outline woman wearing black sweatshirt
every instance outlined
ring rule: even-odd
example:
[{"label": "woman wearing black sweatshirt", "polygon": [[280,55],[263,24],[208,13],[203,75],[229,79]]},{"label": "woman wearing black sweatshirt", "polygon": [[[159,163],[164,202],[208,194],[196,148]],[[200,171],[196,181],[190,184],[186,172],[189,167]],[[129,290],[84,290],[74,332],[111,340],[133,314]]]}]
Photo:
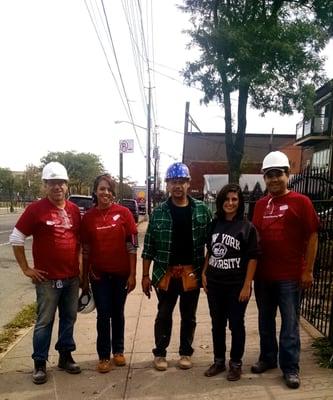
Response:
[{"label": "woman wearing black sweatshirt", "polygon": [[212,330],[214,353],[214,362],[204,374],[209,377],[225,371],[226,333],[227,320],[231,331],[231,344],[229,368],[227,379],[231,381],[239,380],[241,376],[242,359],[245,345],[245,329],[244,318],[246,309],[251,293],[251,286],[256,267],[258,251],[258,242],[256,230],[252,223],[244,219],[244,201],[241,189],[237,184],[228,184],[221,189],[216,200],[216,215],[211,224],[210,234],[207,239],[207,253],[202,275],[202,281],[204,289],[207,294],[212,324]]}]

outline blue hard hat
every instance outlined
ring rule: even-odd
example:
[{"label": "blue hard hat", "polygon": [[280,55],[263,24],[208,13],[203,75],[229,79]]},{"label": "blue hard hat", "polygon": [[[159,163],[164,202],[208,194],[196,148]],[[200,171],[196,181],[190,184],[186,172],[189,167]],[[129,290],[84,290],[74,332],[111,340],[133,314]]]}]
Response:
[{"label": "blue hard hat", "polygon": [[176,179],[182,178],[185,179],[190,179],[190,173],[188,167],[184,164],[180,162],[176,162],[169,166],[166,172],[165,180]]}]

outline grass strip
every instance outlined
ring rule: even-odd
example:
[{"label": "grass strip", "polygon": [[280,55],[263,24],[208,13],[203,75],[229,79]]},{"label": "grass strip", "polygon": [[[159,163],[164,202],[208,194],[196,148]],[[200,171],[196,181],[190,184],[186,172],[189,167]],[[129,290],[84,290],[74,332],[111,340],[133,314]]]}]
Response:
[{"label": "grass strip", "polygon": [[14,342],[18,336],[21,329],[31,327],[29,326],[33,325],[36,319],[36,303],[33,303],[24,307],[11,321],[4,326],[3,332],[0,333],[0,353],[1,353],[7,350],[10,344]]}]

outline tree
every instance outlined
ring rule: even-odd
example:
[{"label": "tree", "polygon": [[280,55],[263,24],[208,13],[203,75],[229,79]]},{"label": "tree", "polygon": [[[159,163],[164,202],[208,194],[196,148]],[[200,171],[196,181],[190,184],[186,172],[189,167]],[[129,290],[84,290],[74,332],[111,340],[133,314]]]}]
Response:
[{"label": "tree", "polygon": [[9,201],[10,203],[10,210],[12,211],[14,210],[15,190],[15,181],[13,173],[8,169],[6,168],[0,168],[0,197],[2,201]]},{"label": "tree", "polygon": [[66,152],[49,152],[46,156],[41,159],[42,164],[44,165],[52,161],[57,161],[63,164],[67,169],[69,177],[69,189],[70,193],[83,194],[83,191],[90,193],[94,178],[105,171],[104,167],[98,155],[90,153],[77,153],[73,151],[68,151]]},{"label": "tree", "polygon": [[42,196],[41,168],[38,167],[31,164],[26,166],[26,169],[23,175],[20,179],[20,186],[19,191],[21,199],[27,201],[31,201],[36,199]]},{"label": "tree", "polygon": [[[327,43],[333,30],[333,0],[288,0],[183,0],[184,5],[179,7],[185,12],[189,13],[193,29],[187,31],[191,38],[190,47],[198,47],[201,54],[197,61],[187,63],[183,73],[188,84],[199,83],[205,93],[202,101],[206,104],[214,100],[224,107],[225,118],[226,151],[229,164],[229,182],[239,182],[240,168],[244,152],[247,110],[248,102],[255,108],[261,110],[263,114],[268,111],[273,111],[291,115],[294,110],[303,111],[310,104],[309,93],[314,93],[310,85],[318,85],[324,81],[323,58],[320,53]],[[238,92],[237,129],[233,133],[233,126],[231,96],[232,92]]]}]

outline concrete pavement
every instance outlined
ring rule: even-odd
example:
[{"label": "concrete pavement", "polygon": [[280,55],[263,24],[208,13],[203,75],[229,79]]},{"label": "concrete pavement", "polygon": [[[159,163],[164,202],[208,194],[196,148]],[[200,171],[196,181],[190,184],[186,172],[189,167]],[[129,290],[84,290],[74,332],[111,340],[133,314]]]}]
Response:
[{"label": "concrete pavement", "polygon": [[[333,370],[319,368],[313,355],[311,346],[313,330],[303,326],[301,330],[302,343],[301,366],[302,386],[297,390],[288,389],[284,384],[279,369],[272,370],[260,375],[250,373],[250,365],[257,360],[258,351],[257,314],[255,300],[251,299],[246,315],[247,339],[242,379],[237,382],[227,382],[225,373],[209,378],[202,375],[212,360],[211,326],[205,293],[201,292],[197,316],[197,327],[194,344],[195,352],[193,356],[194,366],[190,371],[177,369],[179,334],[179,312],[175,310],[172,340],[168,350],[169,369],[164,372],[155,371],[152,367],[153,328],[156,311],[156,297],[154,293],[149,301],[141,292],[141,262],[139,258],[136,290],[128,297],[126,307],[126,338],[125,343],[127,363],[126,367],[115,367],[110,373],[100,374],[95,370],[97,361],[95,346],[96,340],[96,314],[78,315],[75,333],[77,348],[74,357],[81,365],[82,373],[78,375],[70,375],[57,369],[57,354],[54,349],[57,327],[55,326],[48,367],[49,380],[46,384],[38,386],[31,382],[32,363],[31,356],[32,328],[5,355],[0,362],[0,400],[55,400],[144,399],[149,400],[172,399],[226,399],[259,399],[281,399],[285,400],[300,399],[333,400]],[[141,223],[139,229],[143,231],[147,223]]]}]

